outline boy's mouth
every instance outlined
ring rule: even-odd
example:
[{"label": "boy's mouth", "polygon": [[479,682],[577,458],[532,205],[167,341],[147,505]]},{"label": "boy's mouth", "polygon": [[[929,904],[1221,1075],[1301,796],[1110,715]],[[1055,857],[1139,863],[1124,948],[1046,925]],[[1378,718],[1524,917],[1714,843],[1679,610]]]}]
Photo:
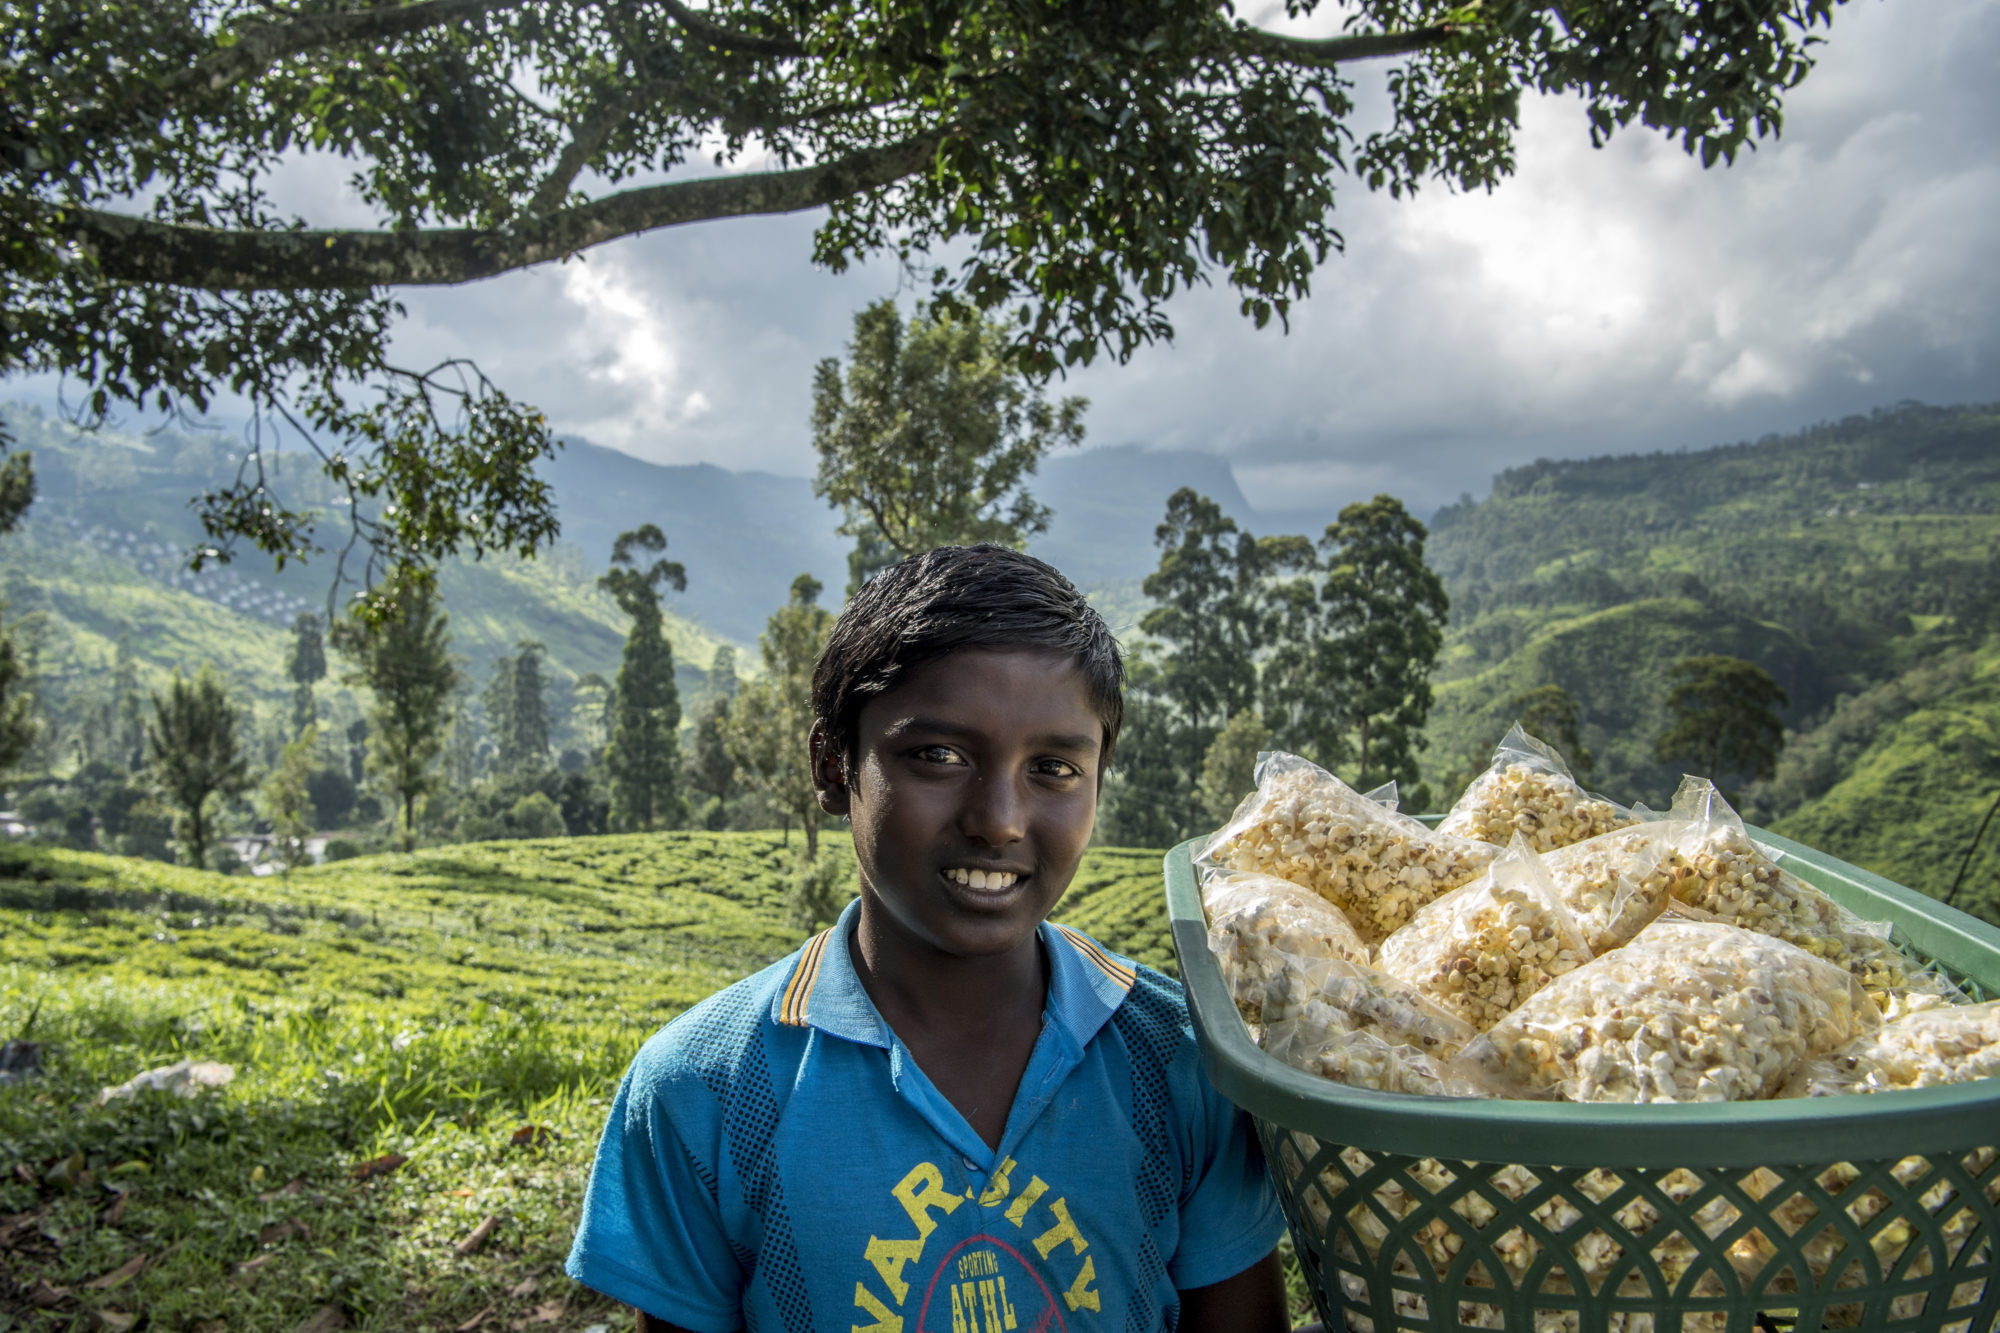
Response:
[{"label": "boy's mouth", "polygon": [[1018,872],[962,867],[946,868],[942,873],[949,880],[959,885],[979,890],[995,891],[1010,888],[1022,877]]}]

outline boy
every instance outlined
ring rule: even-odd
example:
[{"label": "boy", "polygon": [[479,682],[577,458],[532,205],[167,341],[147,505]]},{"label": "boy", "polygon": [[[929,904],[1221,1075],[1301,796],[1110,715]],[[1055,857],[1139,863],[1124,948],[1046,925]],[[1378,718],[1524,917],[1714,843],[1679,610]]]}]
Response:
[{"label": "boy", "polygon": [[579,1280],[639,1309],[639,1330],[962,1333],[1055,1330],[1283,1330],[1284,1306],[1274,1246],[1283,1226],[1245,1120],[1202,1077],[1178,986],[1046,920],[1082,857],[1122,714],[1120,657],[1108,629],[1073,586],[1042,561],[992,545],[934,550],[878,573],[840,615],[814,673],[811,760],[821,807],[852,822],[861,893],[836,924],[782,962],[715,995],[661,1029],[632,1063],[608,1119],[567,1271]]}]

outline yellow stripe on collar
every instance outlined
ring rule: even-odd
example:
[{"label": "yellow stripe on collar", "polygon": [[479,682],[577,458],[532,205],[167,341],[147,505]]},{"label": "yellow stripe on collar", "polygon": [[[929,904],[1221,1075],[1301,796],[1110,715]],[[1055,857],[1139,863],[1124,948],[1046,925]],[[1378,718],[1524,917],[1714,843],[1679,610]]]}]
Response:
[{"label": "yellow stripe on collar", "polygon": [[803,948],[799,963],[787,985],[780,1008],[779,1021],[786,1025],[802,1027],[808,1025],[808,1008],[813,989],[817,981],[822,957],[833,927],[814,936]]},{"label": "yellow stripe on collar", "polygon": [[1069,927],[1057,924],[1056,928],[1083,957],[1094,965],[1122,990],[1129,991],[1136,979],[1136,973],[1109,954],[1088,937]]}]

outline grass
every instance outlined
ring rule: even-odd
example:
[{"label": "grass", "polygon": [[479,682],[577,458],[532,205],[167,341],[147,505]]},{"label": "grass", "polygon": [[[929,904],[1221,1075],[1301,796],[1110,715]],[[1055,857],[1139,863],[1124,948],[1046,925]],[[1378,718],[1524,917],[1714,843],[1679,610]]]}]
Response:
[{"label": "grass", "polygon": [[[717,988],[791,951],[800,934],[784,924],[784,897],[797,850],[772,834],[673,833],[462,846],[340,863],[273,880],[227,877],[132,860],[17,845],[0,856],[0,1035],[27,1034],[45,1047],[46,1075],[0,1088],[0,1329],[119,1330],[138,1317],[161,1330],[399,1329],[571,1330],[624,1325],[629,1315],[561,1274],[591,1155],[614,1084],[638,1046],[658,1025]],[[1088,855],[1059,916],[1145,962],[1170,964],[1156,852],[1109,848]],[[96,1106],[99,1089],[184,1058],[222,1062],[237,1070],[227,1087],[186,1101],[158,1092]],[[499,1219],[477,1249],[458,1251],[487,1217]]]}]

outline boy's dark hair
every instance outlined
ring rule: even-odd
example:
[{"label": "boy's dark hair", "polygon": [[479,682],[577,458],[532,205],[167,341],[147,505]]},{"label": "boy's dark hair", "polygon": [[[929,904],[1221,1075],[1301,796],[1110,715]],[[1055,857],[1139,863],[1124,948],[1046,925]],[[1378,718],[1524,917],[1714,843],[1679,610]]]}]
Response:
[{"label": "boy's dark hair", "polygon": [[1109,627],[1068,578],[1043,561],[1000,545],[941,546],[888,566],[863,585],[840,614],[817,661],[812,682],[812,708],[829,750],[849,766],[858,758],[858,717],[867,701],[893,688],[912,667],[969,649],[1038,649],[1070,655],[1084,676],[1090,702],[1104,729],[1099,775],[1106,773],[1123,717],[1122,659]]}]

